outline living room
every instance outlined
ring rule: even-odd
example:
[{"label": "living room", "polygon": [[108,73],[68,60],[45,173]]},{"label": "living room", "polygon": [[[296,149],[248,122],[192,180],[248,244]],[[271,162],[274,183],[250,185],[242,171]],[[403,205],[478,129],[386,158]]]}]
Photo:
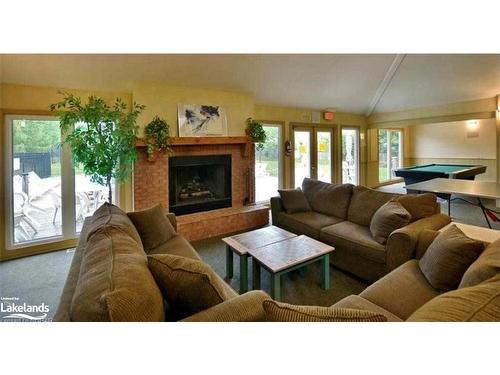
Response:
[{"label": "living room", "polygon": [[446,329],[445,322],[468,332],[477,341],[500,320],[500,56],[492,48],[459,50],[391,47],[374,50],[361,47],[337,50],[280,47],[257,48],[170,49],[84,48],[34,48],[23,33],[18,48],[0,48],[0,228],[0,329],[29,331],[30,322],[71,324],[40,324],[47,335],[54,328],[65,337],[75,328],[94,330],[92,322],[122,322],[137,338],[171,329],[177,336],[198,326],[228,339],[240,332],[259,332],[293,327],[310,339],[316,339],[324,328],[335,335],[346,326],[362,340],[396,329],[404,338],[411,329]]}]

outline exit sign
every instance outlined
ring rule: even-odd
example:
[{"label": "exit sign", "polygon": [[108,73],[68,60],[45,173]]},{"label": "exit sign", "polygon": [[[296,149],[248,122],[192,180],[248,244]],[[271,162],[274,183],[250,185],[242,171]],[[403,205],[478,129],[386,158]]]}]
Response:
[{"label": "exit sign", "polygon": [[334,112],[332,112],[326,111],[328,112],[324,112],[323,115],[324,119],[328,121],[333,121],[334,119]]}]

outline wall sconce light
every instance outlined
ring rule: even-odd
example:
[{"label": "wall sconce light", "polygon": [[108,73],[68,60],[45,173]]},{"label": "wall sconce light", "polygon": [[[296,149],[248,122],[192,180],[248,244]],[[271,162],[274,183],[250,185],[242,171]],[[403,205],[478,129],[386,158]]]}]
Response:
[{"label": "wall sconce light", "polygon": [[475,120],[469,120],[466,125],[467,127],[467,138],[471,138],[478,137],[479,135],[479,121]]}]

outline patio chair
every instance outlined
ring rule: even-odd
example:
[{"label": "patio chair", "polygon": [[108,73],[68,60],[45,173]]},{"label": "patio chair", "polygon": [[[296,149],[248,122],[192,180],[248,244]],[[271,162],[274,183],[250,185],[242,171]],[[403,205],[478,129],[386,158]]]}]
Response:
[{"label": "patio chair", "polygon": [[[22,192],[14,192],[14,210],[13,214],[14,224],[14,228],[18,230],[26,239],[33,239],[37,232],[36,225],[32,218],[28,214],[27,212],[28,198],[26,194]],[[27,232],[23,225],[23,223],[30,227],[33,232],[31,235]]]}]

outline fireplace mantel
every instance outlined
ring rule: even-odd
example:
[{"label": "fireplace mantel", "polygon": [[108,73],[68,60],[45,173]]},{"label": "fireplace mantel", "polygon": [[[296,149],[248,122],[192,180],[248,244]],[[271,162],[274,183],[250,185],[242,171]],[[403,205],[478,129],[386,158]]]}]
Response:
[{"label": "fireplace mantel", "polygon": [[[246,136],[228,136],[226,137],[175,137],[171,138],[171,143],[170,143],[172,147],[179,146],[199,146],[206,145],[204,146],[219,145],[242,145],[242,156],[247,157],[253,144]],[[144,140],[145,139],[139,138],[136,143],[136,147],[146,147]]]}]

